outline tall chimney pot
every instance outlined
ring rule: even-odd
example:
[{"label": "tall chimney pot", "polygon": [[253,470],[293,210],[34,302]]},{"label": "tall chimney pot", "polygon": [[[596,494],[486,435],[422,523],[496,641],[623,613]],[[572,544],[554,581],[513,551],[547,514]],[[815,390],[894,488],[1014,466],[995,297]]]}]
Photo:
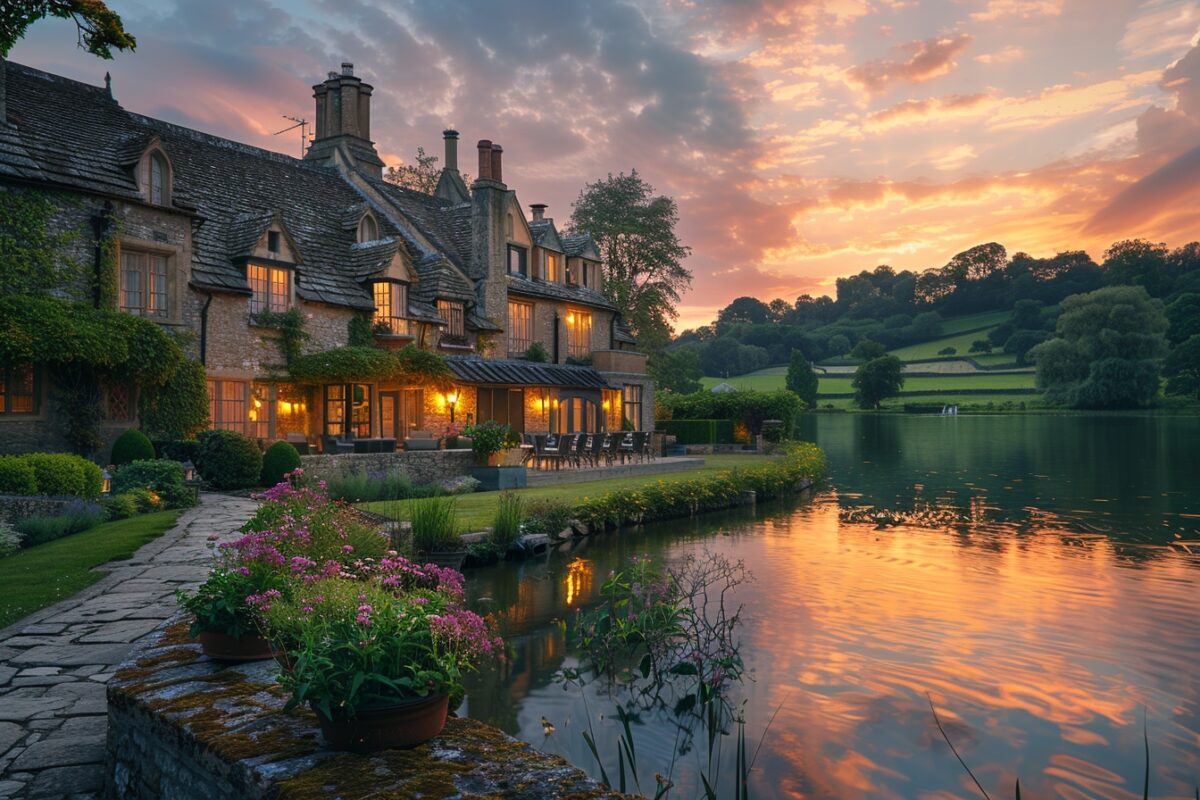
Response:
[{"label": "tall chimney pot", "polygon": [[486,140],[479,140],[477,145],[478,153],[478,173],[477,178],[483,180],[492,178],[492,141]]},{"label": "tall chimney pot", "polygon": [[342,62],[341,64],[342,76],[353,76],[353,62]]},{"label": "tall chimney pot", "polygon": [[445,159],[445,168],[451,170],[458,171],[457,154],[457,147],[459,135],[459,131],[449,128],[443,131]]},{"label": "tall chimney pot", "polygon": [[502,158],[503,148],[498,144],[493,144],[491,148],[491,175],[492,179],[498,182],[503,182],[502,173]]},{"label": "tall chimney pot", "polygon": [[547,206],[546,204],[537,203],[530,206],[534,222],[535,221],[540,221],[544,219],[544,213]]}]

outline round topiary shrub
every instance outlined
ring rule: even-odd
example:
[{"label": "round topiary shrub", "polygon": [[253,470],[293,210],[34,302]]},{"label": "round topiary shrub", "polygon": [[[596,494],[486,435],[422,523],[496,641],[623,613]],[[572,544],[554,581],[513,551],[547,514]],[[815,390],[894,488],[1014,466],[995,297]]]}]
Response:
[{"label": "round topiary shrub", "polygon": [[97,465],[80,456],[58,453],[31,453],[19,457],[32,468],[36,476],[38,494],[52,496],[73,496],[91,501],[100,495],[103,484],[101,470]]},{"label": "round topiary shrub", "polygon": [[18,456],[0,456],[0,494],[21,495],[34,495],[38,493],[38,488],[36,474],[32,466]]},{"label": "round topiary shrub", "polygon": [[201,433],[197,438],[199,442],[198,458],[196,465],[201,477],[215,488],[224,490],[256,487],[261,476],[263,464],[262,454],[255,440],[235,432],[224,430],[210,430]]},{"label": "round topiary shrub", "polygon": [[301,463],[299,453],[293,445],[285,441],[279,441],[270,446],[263,457],[263,463],[261,475],[261,485],[266,486],[272,486],[281,482],[286,474],[291,472],[299,467]]},{"label": "round topiary shrub", "polygon": [[131,463],[139,460],[151,460],[155,458],[155,451],[150,439],[134,427],[123,432],[114,443],[111,453],[111,463],[118,466]]},{"label": "round topiary shrub", "polygon": [[119,495],[134,489],[145,488],[159,496],[165,508],[184,508],[194,505],[194,497],[190,488],[186,485],[183,466],[177,461],[165,459],[143,460],[117,468],[113,477],[111,490],[114,495]]}]

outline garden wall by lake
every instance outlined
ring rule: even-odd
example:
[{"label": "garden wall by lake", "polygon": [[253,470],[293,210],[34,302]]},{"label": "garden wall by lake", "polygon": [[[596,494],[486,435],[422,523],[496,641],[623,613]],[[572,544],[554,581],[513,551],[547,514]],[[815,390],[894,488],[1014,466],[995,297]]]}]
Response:
[{"label": "garden wall by lake", "polygon": [[327,480],[343,473],[352,472],[363,474],[382,474],[397,471],[403,472],[416,484],[438,482],[450,478],[467,475],[473,463],[473,452],[468,449],[408,451],[370,454],[351,453],[301,456],[301,466],[310,477]]},{"label": "garden wall by lake", "polygon": [[544,800],[566,796],[578,798],[618,798],[623,796],[603,789],[561,758],[543,753],[495,729],[471,719],[452,718],[439,736],[415,749],[356,755],[326,749],[314,714],[305,707],[285,713],[286,693],[273,680],[279,668],[273,660],[233,666],[208,660],[188,637],[186,620],[168,622],[123,664],[108,687],[108,744],[105,797],[133,800],[167,797],[182,800],[283,798],[446,797]]}]

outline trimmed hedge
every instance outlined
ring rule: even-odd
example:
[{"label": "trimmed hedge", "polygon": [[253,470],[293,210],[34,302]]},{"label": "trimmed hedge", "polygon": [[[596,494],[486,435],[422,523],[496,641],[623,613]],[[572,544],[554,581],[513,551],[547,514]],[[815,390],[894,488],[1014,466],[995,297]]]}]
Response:
[{"label": "trimmed hedge", "polygon": [[195,440],[168,440],[153,442],[157,458],[183,462],[191,461],[194,465],[199,460],[199,442]]},{"label": "trimmed hedge", "polygon": [[762,422],[769,419],[782,420],[785,439],[790,436],[803,410],[803,402],[795,393],[785,390],[770,391],[739,390],[730,392],[716,392],[704,391],[683,395],[664,393],[656,396],[656,403],[666,420],[699,420],[722,419],[745,425],[750,434],[755,435],[761,432]]},{"label": "trimmed hedge", "polygon": [[283,481],[284,475],[291,472],[299,467],[301,463],[298,451],[293,445],[285,441],[277,441],[269,447],[263,457],[263,463],[260,481],[262,486],[273,486]]},{"label": "trimmed hedge", "polygon": [[36,495],[38,491],[37,477],[33,467],[20,456],[0,456],[0,494],[23,495]]},{"label": "trimmed hedge", "polygon": [[651,485],[614,491],[595,498],[586,498],[574,508],[574,517],[594,528],[617,527],[685,516],[734,506],[741,501],[742,493],[751,490],[756,492],[758,500],[767,500],[793,493],[822,478],[825,473],[825,455],[816,445],[809,443],[787,443],[781,449],[783,457],[749,469],[736,469],[708,477],[671,481],[660,480]]},{"label": "trimmed hedge", "polygon": [[56,453],[32,453],[14,457],[23,461],[33,470],[36,480],[35,494],[51,496],[73,496],[92,501],[99,496],[103,487],[103,480],[100,467],[85,458],[76,455]]},{"label": "trimmed hedge", "polygon": [[674,419],[655,422],[656,430],[675,436],[678,444],[713,444],[734,442],[734,426],[732,421],[727,419]]},{"label": "trimmed hedge", "polygon": [[147,436],[133,427],[123,432],[114,443],[111,452],[111,465],[125,465],[141,460],[155,459],[155,449]]},{"label": "trimmed hedge", "polygon": [[261,477],[263,462],[262,453],[254,440],[236,432],[220,429],[204,431],[197,438],[199,444],[196,465],[201,476],[214,487],[221,490],[250,488],[256,486]]},{"label": "trimmed hedge", "polygon": [[160,459],[158,460],[141,460],[118,468],[112,482],[112,493],[116,495],[128,493],[136,489],[147,489],[160,496],[164,508],[184,508],[194,505],[194,494],[185,484],[183,467],[178,461]]}]

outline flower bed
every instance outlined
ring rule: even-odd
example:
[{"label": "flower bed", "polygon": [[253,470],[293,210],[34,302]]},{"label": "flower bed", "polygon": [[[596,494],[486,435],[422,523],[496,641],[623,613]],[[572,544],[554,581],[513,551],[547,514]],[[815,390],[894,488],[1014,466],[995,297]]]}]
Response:
[{"label": "flower bed", "polygon": [[757,467],[733,470],[713,476],[687,480],[661,481],[642,487],[618,490],[593,498],[586,497],[574,507],[574,518],[594,528],[617,527],[691,515],[738,505],[746,492],[754,491],[757,500],[774,499],[809,487],[825,474],[825,458],[823,452],[812,443],[789,443],[781,447],[782,457]]},{"label": "flower bed", "polygon": [[[346,504],[329,500],[322,484],[304,487],[300,470],[261,496],[263,504],[242,530],[243,537],[219,546],[219,560],[207,579],[193,595],[180,594],[180,602],[194,617],[190,633],[200,636],[207,654],[229,660],[278,657],[283,669],[280,682],[291,694],[287,709],[308,704],[317,714],[329,740],[346,749],[361,751],[416,744],[441,730],[448,708],[457,706],[463,694],[461,676],[485,658],[500,655],[501,641],[490,633],[490,623],[465,608],[461,572],[412,561],[391,548],[391,541]],[[423,737],[404,738],[387,725],[383,737],[367,733],[368,720],[389,708],[424,700],[436,701],[440,706]]]}]

